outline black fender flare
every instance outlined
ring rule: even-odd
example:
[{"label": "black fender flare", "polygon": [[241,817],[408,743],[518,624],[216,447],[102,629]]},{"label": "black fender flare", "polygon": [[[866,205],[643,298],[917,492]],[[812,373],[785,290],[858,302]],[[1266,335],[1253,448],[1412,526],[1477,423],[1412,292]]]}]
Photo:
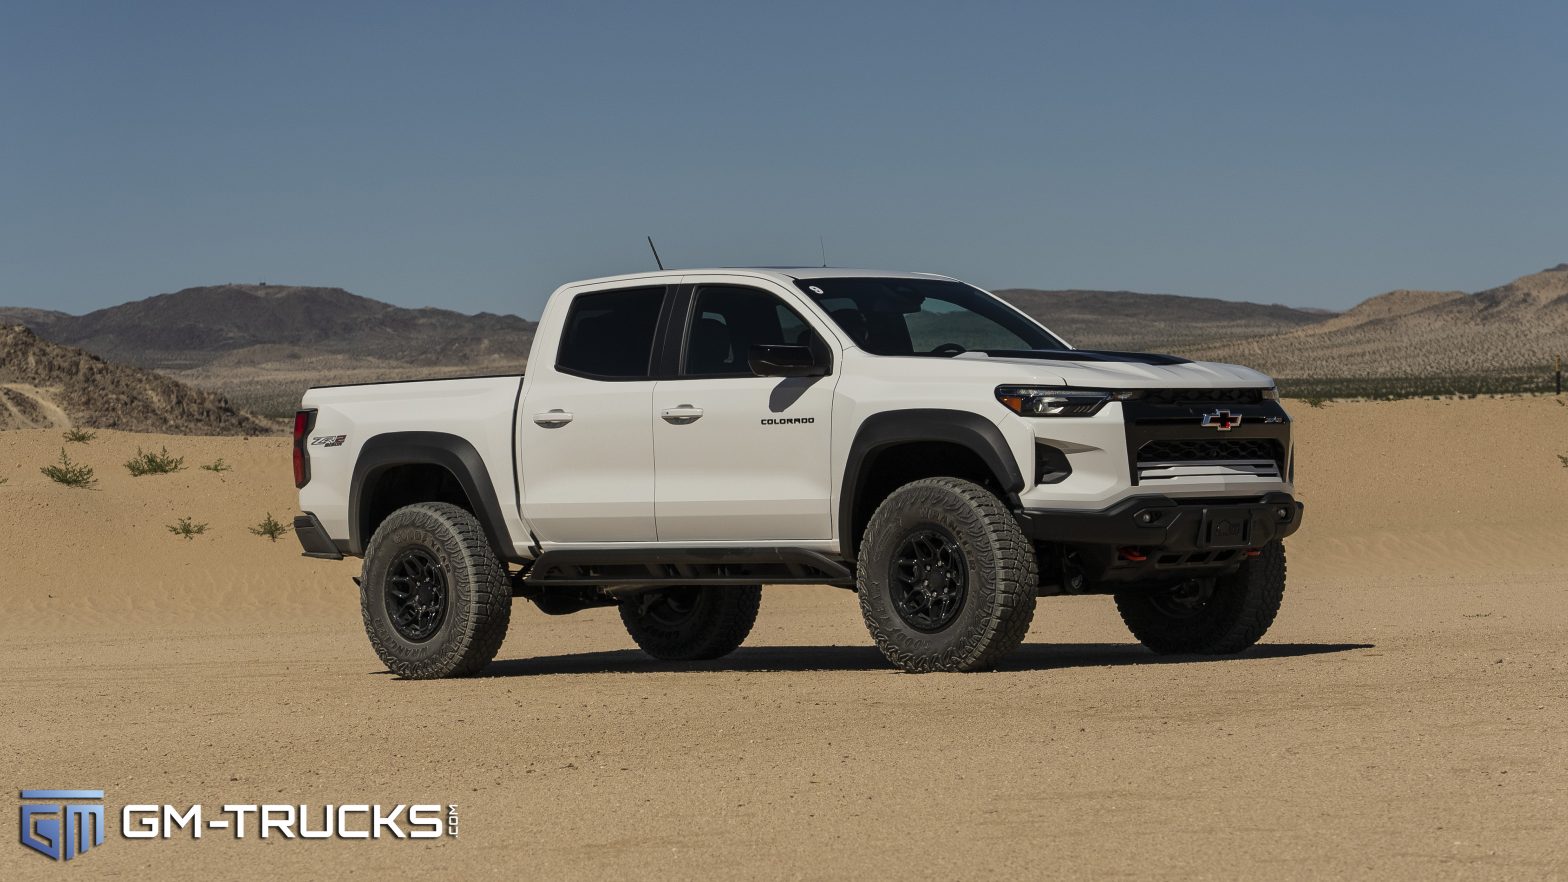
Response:
[{"label": "black fender flare", "polygon": [[840,555],[851,562],[855,556],[854,511],[867,479],[865,466],[878,452],[901,443],[934,441],[957,444],[975,453],[996,477],[1014,510],[1020,507],[1017,494],[1025,488],[1024,477],[1005,438],[995,423],[976,413],[951,409],[919,408],[876,413],[863,421],[857,431],[846,461],[839,504]]},{"label": "black fender flare", "polygon": [[349,499],[350,552],[362,556],[369,538],[365,533],[362,517],[362,505],[366,491],[382,473],[395,466],[425,464],[440,466],[452,474],[475,509],[474,513],[497,556],[503,560],[517,560],[516,555],[493,484],[480,454],[468,440],[452,434],[422,431],[381,433],[368,439],[361,449],[352,474]]}]

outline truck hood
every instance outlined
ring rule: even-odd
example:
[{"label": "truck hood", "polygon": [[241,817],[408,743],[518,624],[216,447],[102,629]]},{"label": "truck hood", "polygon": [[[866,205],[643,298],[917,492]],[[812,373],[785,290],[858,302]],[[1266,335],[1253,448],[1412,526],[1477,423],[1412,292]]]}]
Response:
[{"label": "truck hood", "polygon": [[1273,386],[1273,380],[1263,373],[1238,365],[1193,361],[1170,355],[1093,350],[1063,350],[1059,351],[1015,351],[969,352],[958,355],[954,359],[976,360],[995,365],[1012,364],[1027,369],[1032,377],[1039,378],[1042,373],[1058,375],[1062,385],[1104,388],[1244,388]]}]

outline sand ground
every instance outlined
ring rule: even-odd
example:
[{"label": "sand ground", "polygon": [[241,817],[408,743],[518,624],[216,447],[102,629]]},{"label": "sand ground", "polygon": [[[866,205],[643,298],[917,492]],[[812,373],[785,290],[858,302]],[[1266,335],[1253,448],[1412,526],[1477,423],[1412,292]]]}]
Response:
[{"label": "sand ground", "polygon": [[[56,431],[0,432],[0,577],[5,613],[0,619],[0,780],[10,787],[104,788],[115,828],[119,803],[457,803],[462,835],[438,841],[125,840],[117,835],[63,869],[13,843],[0,846],[0,878],[79,878],[739,878],[1237,877],[1568,878],[1568,576],[1562,568],[1568,519],[1568,408],[1551,398],[1295,405],[1306,525],[1289,543],[1291,581],[1281,616],[1263,644],[1234,660],[1158,659],[1131,642],[1106,598],[1043,599],[1027,644],[995,674],[908,676],[889,670],[869,643],[851,593],[827,588],[770,588],[749,646],[720,662],[684,667],[652,663],[634,650],[612,609],[551,619],[520,603],[500,658],[481,679],[401,683],[383,672],[360,631],[352,565],[302,560],[291,536],[274,545],[245,531],[269,511],[285,522],[294,512],[286,439],[162,438],[106,432],[70,454],[98,468],[98,489],[78,492],[47,483],[37,468],[59,455]],[[167,446],[191,467],[175,475],[131,478],[119,464],[140,446]],[[189,543],[164,529],[182,515],[211,526]],[[221,457],[233,470],[215,474],[194,467]]]}]

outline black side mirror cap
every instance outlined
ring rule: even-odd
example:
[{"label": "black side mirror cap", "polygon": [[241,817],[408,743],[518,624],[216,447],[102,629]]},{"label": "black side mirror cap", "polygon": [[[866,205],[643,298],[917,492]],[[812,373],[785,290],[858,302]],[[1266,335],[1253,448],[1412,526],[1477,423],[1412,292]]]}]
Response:
[{"label": "black side mirror cap", "polygon": [[819,361],[811,346],[753,344],[748,350],[748,363],[751,371],[757,376],[770,377],[803,377],[822,376],[828,373],[828,367]]}]

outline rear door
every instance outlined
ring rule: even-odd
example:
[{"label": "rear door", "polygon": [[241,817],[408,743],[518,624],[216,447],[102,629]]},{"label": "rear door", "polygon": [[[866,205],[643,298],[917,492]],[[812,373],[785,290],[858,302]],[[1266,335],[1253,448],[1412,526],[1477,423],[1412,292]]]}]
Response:
[{"label": "rear door", "polygon": [[[518,413],[520,470],[527,521],[541,541],[559,543],[651,542],[656,540],[654,497],[655,478],[652,427],[653,365],[661,319],[675,287],[643,285],[584,291],[572,296],[553,342],[544,336],[528,364],[528,382]],[[544,319],[540,331],[552,324]]]},{"label": "rear door", "polygon": [[837,355],[826,342],[833,339],[805,317],[811,313],[778,292],[755,284],[717,283],[689,285],[671,322],[680,343],[672,365],[675,378],[658,381],[653,394],[657,529],[660,542],[744,541],[762,543],[831,539],[831,411],[837,364],[828,376],[804,378],[757,377],[747,366],[751,344],[817,345],[824,354]]}]

